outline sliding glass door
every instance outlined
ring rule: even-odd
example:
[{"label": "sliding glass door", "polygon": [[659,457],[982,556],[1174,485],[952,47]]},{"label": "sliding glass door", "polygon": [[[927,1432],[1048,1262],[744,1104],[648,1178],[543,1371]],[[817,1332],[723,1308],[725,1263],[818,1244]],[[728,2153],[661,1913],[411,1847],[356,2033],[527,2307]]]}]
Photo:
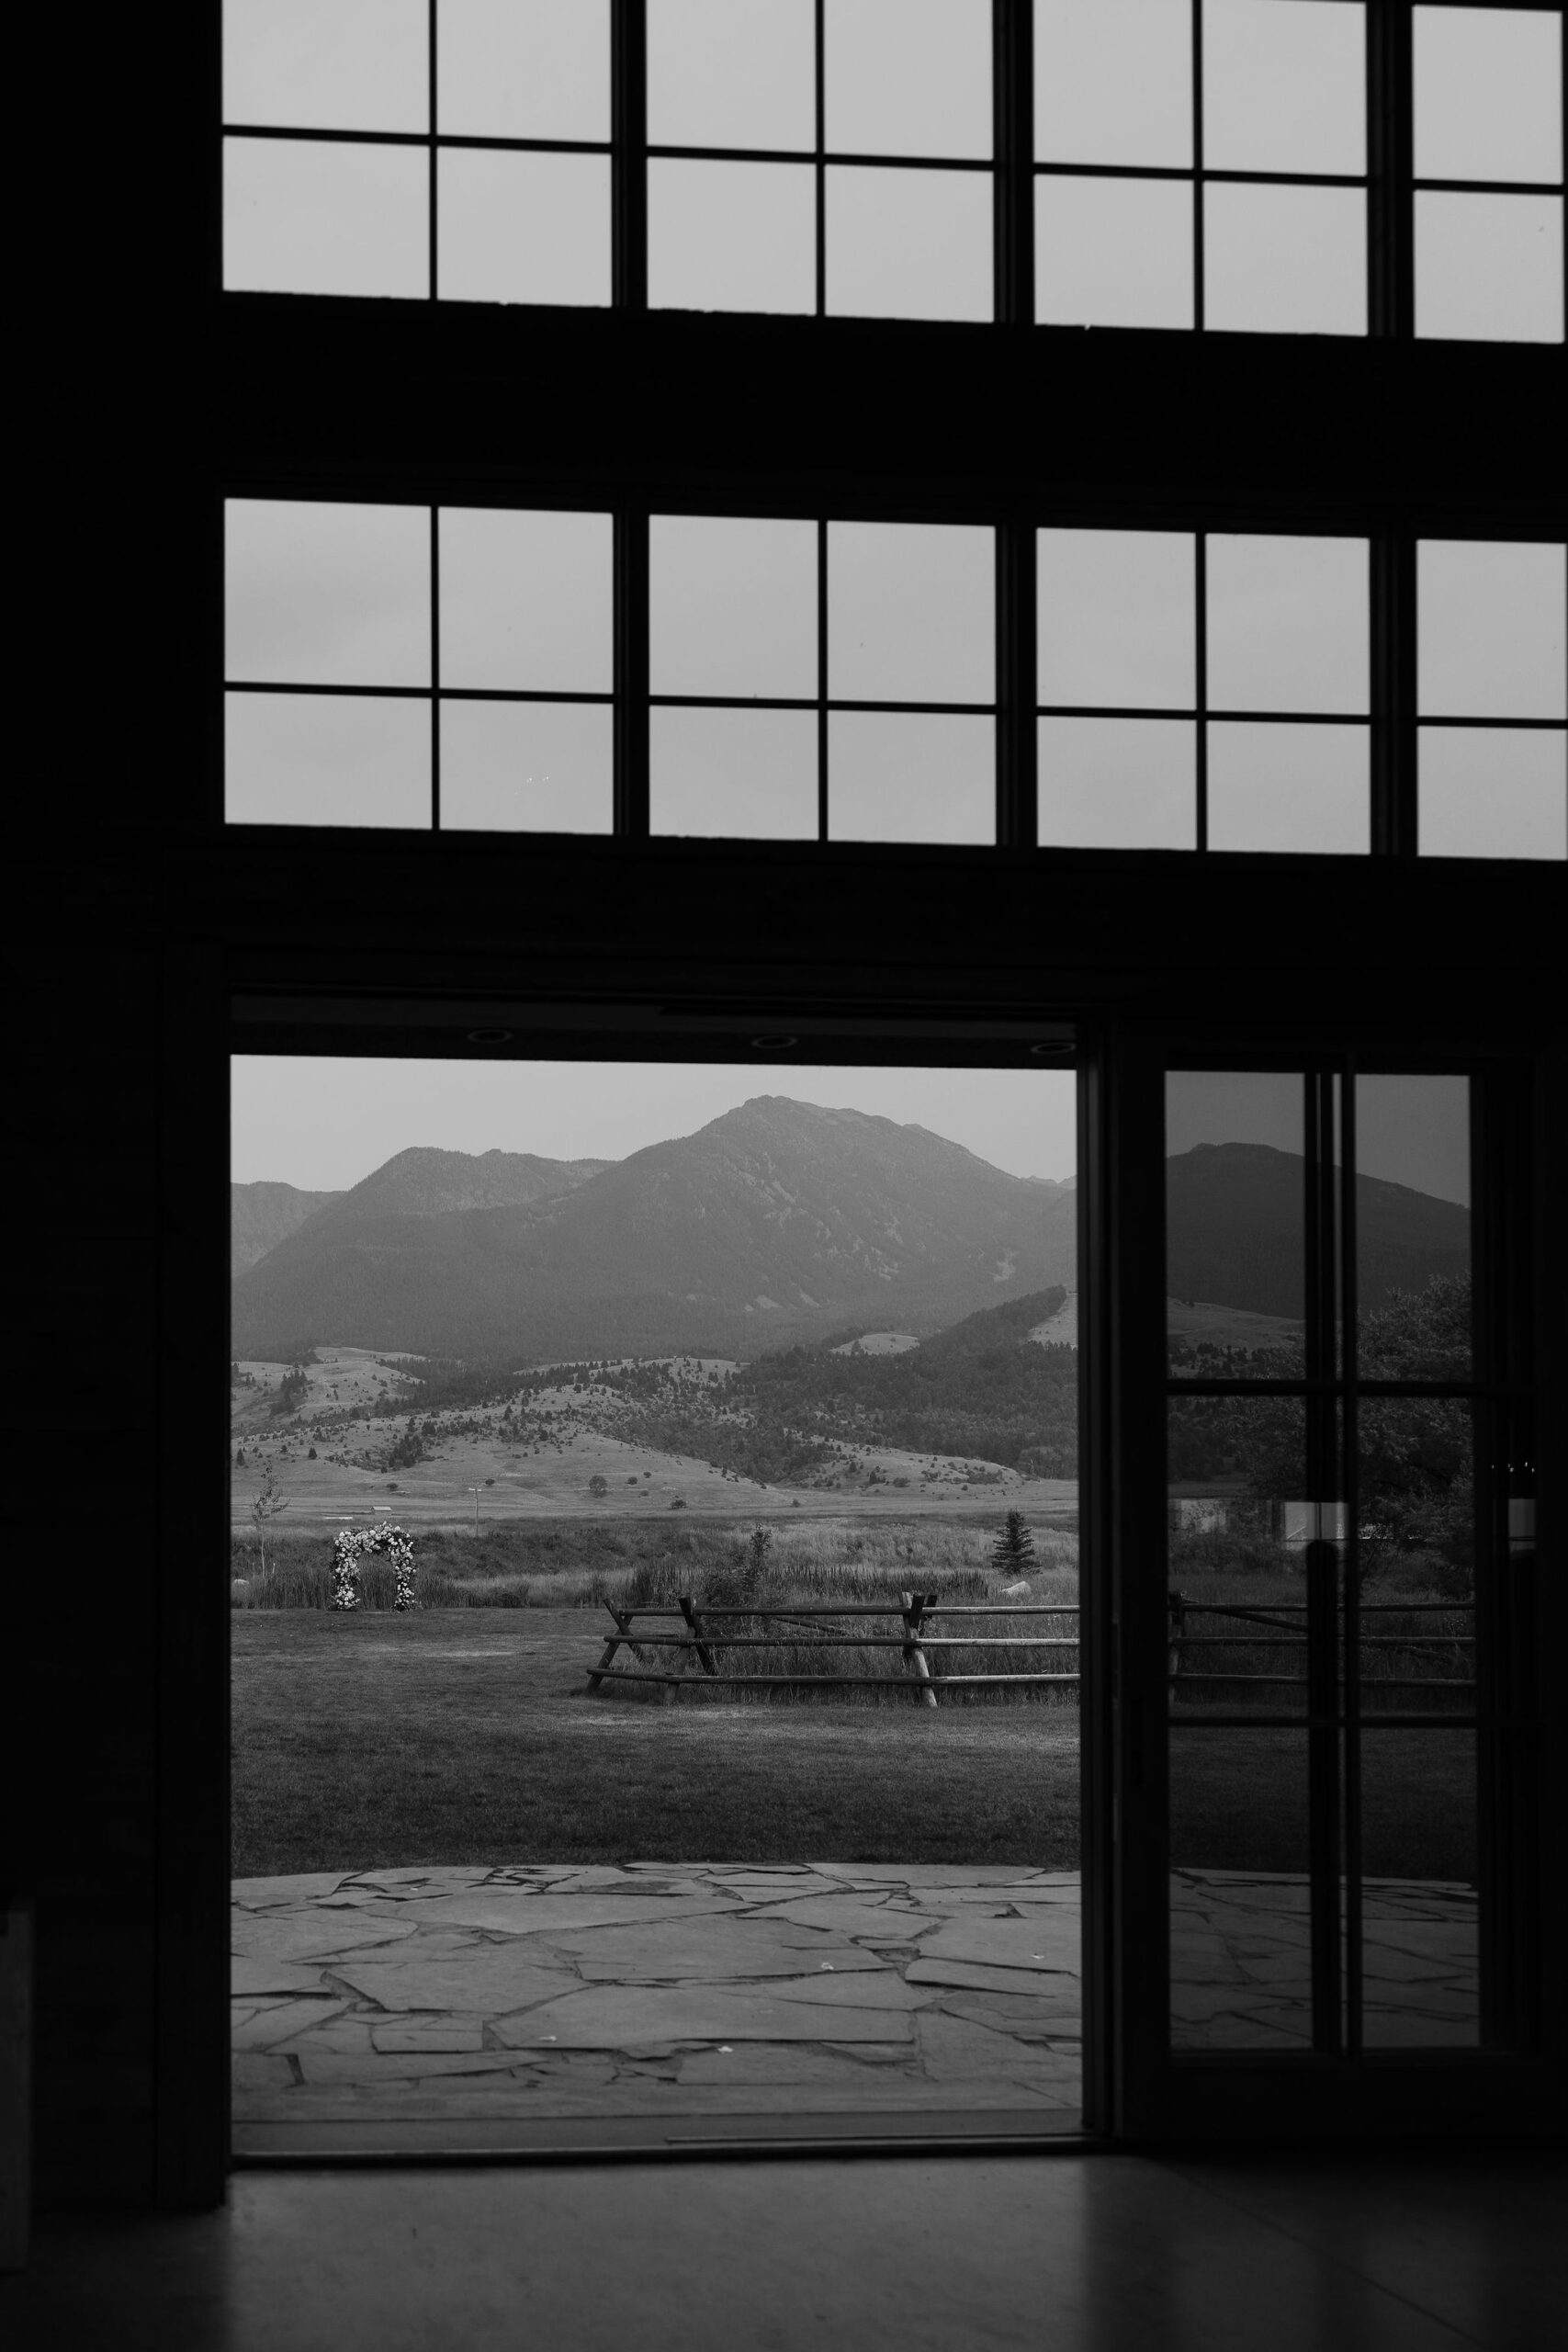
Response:
[{"label": "sliding glass door", "polygon": [[[1534,2086],[1530,1844],[1537,1766],[1535,1511],[1528,1163],[1521,1090],[1505,1070],[1365,1067],[1345,1052],[1227,1059],[1172,1053],[1145,1068],[1142,1155],[1123,1195],[1156,1207],[1160,1249],[1132,1236],[1124,1281],[1121,1480],[1140,1484],[1134,1445],[1164,1446],[1162,1530],[1145,1481],[1121,1514],[1118,1566],[1122,2119],[1131,2132],[1410,2128],[1449,2116],[1525,2118]],[[1147,1165],[1157,1108],[1164,1132],[1157,1194]]]}]

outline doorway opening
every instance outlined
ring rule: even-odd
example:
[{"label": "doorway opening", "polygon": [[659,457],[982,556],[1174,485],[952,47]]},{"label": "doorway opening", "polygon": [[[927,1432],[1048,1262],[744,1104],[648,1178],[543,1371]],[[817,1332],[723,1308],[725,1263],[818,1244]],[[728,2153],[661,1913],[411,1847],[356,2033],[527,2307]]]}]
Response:
[{"label": "doorway opening", "polygon": [[1078,2130],[1081,2109],[1076,1106],[1067,1069],[240,1057],[235,1060],[230,1578],[233,1638],[233,2120],[239,2156],[539,2148],[782,2136],[1033,2135]]}]

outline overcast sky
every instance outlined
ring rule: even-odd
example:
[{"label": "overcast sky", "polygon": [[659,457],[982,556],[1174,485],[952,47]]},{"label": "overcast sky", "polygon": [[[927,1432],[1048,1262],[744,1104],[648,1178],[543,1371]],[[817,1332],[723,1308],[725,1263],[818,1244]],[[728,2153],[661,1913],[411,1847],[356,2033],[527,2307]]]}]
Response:
[{"label": "overcast sky", "polygon": [[652,1143],[693,1132],[752,1096],[773,1092],[827,1106],[849,1107],[928,1127],[1017,1176],[1067,1177],[1075,1165],[1074,1079],[1070,1071],[827,1068],[743,1065],[237,1057],[232,1063],[232,1177],[238,1182],[283,1181],[310,1191],[347,1189],[406,1147],[431,1146],[473,1153],[497,1148],[558,1159],[619,1159]]}]

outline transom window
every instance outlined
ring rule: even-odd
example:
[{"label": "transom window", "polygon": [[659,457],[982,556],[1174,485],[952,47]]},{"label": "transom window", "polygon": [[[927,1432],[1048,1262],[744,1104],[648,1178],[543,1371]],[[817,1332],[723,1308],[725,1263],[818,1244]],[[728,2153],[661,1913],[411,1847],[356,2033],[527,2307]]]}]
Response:
[{"label": "transom window", "polygon": [[964,522],[231,500],[227,508],[227,813],[230,822],[947,844],[1357,854],[1371,850],[1405,741],[1417,766],[1419,846],[1429,854],[1560,858],[1568,854],[1568,551],[1561,542],[1408,542],[1417,690],[1407,708],[1380,697],[1401,662],[1373,662],[1373,574],[1387,548],[1347,537],[1042,526],[1029,595],[998,600],[996,580],[1019,526]]},{"label": "transom window", "polygon": [[[225,283],[230,288],[476,301],[1282,333],[1555,341],[1564,333],[1562,7],[1371,9],[1356,0],[1032,0],[998,45],[988,0],[225,0]],[[1382,38],[1413,14],[1409,43]]]}]

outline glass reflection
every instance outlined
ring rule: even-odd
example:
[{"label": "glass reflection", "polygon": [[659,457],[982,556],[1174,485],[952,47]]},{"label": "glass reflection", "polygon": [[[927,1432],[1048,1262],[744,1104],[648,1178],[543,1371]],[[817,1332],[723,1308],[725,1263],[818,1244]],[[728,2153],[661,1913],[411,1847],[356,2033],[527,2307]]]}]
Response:
[{"label": "glass reflection", "polygon": [[1475,2048],[1480,2042],[1480,1937],[1477,1838],[1477,1740],[1473,1730],[1448,1731],[1367,1730],[1360,1736],[1362,1880],[1362,2041],[1370,2048]]},{"label": "glass reflection", "polygon": [[1472,1369],[1470,1080],[1458,1075],[1362,1074],[1356,1079],[1359,1368],[1361,1378],[1427,1382],[1469,1380]]},{"label": "glass reflection", "polygon": [[1242,1731],[1173,1727],[1169,1747],[1170,1837],[1170,2040],[1175,2050],[1311,2049],[1313,2027],[1308,1755],[1306,1732],[1288,1727]]},{"label": "glass reflection", "polygon": [[1167,1079],[1166,1120],[1167,1312],[1171,1370],[1188,1377],[1297,1376],[1294,1371],[1264,1372],[1283,1349],[1299,1366],[1303,1341],[1306,1181],[1304,1083],[1300,1072],[1169,1072]]}]

